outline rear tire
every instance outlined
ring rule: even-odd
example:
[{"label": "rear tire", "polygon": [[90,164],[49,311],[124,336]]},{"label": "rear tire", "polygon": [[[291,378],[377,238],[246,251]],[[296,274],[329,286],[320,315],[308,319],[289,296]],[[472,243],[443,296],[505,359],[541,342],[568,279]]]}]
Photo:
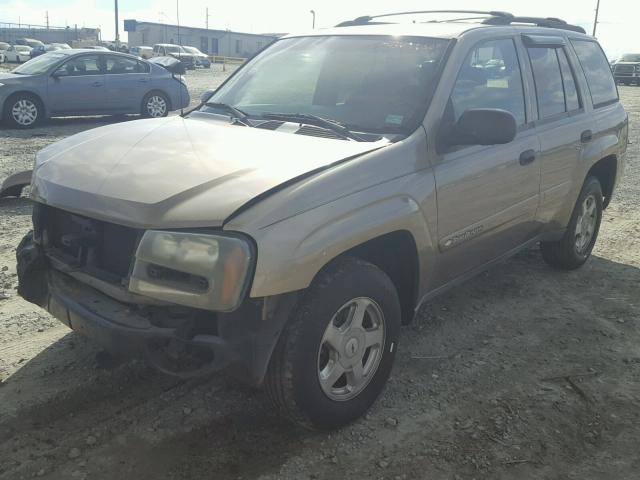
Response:
[{"label": "rear tire", "polygon": [[36,96],[26,93],[20,93],[10,97],[5,103],[3,117],[6,123],[11,127],[23,129],[32,128],[39,124],[43,120],[44,114],[44,109],[42,103]]},{"label": "rear tire", "polygon": [[586,179],[573,211],[568,227],[562,239],[554,242],[540,242],[543,259],[550,265],[556,268],[564,270],[573,270],[583,265],[589,257],[597,239],[603,211],[603,196],[600,181],[596,178],[591,176]]},{"label": "rear tire", "polygon": [[304,427],[325,430],[340,427],[354,421],[365,413],[380,394],[390,374],[396,351],[401,319],[399,299],[395,287],[387,275],[377,267],[359,259],[347,257],[337,261],[323,271],[305,292],[280,338],[272,356],[265,380],[266,390],[273,404],[284,416]]},{"label": "rear tire", "polygon": [[164,93],[157,91],[147,93],[143,100],[141,113],[143,117],[152,118],[159,118],[166,117],[168,114],[170,109],[170,105],[168,97]]}]

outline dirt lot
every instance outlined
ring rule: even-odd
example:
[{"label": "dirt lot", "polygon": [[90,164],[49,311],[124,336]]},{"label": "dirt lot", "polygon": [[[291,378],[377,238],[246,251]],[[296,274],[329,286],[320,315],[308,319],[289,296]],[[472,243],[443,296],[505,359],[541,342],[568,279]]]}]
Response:
[{"label": "dirt lot", "polygon": [[[594,257],[579,272],[559,273],[546,266],[535,248],[463,285],[424,308],[415,324],[403,330],[397,364],[387,389],[366,418],[341,431],[329,434],[312,433],[294,428],[274,415],[262,394],[223,377],[186,381],[164,377],[138,361],[106,369],[94,347],[43,312],[16,297],[15,247],[30,225],[30,204],[28,199],[0,199],[0,368],[0,479],[42,478],[103,479],[317,479],[321,478],[450,479],[638,479],[640,466],[640,214],[637,208],[640,197],[640,87],[620,87],[622,99],[630,114],[632,130],[627,170],[616,198],[606,212]],[[76,132],[100,125],[112,119],[64,119],[30,132],[0,130],[0,177],[30,166],[35,152],[45,145]],[[222,73],[200,72],[187,76],[193,96],[223,78]]]}]

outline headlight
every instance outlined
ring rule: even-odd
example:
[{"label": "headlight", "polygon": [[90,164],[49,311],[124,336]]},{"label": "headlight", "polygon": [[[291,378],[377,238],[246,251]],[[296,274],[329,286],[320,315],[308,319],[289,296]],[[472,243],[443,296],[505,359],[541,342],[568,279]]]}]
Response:
[{"label": "headlight", "polygon": [[4,84],[2,83],[0,83],[0,87],[4,86]]},{"label": "headlight", "polygon": [[219,234],[207,234],[161,231],[145,231],[137,250],[134,267],[129,284],[130,291],[149,297],[169,302],[203,309],[219,311],[231,311],[238,307],[248,287],[250,270],[253,259],[252,249],[249,241],[235,235]]},{"label": "headlight", "polygon": [[640,65],[636,65],[635,68],[636,72],[640,72]]}]

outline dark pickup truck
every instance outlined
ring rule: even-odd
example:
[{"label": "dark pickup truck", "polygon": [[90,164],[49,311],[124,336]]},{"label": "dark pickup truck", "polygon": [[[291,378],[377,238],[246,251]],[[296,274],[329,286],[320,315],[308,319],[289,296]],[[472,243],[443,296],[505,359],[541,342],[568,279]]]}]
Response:
[{"label": "dark pickup truck", "polygon": [[614,78],[617,83],[622,83],[626,85],[634,84],[640,87],[640,53],[636,53],[634,54],[625,54],[614,64],[613,69]]}]

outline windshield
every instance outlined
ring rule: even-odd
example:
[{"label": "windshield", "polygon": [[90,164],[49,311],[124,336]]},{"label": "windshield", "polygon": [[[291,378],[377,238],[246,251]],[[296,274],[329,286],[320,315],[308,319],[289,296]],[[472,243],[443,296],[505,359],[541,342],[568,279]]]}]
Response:
[{"label": "windshield", "polygon": [[640,54],[624,54],[619,61],[624,62],[640,62]]},{"label": "windshield", "polygon": [[66,57],[66,55],[53,52],[49,52],[30,60],[13,70],[11,73],[27,75],[35,75],[45,73],[51,67],[62,59]]},{"label": "windshield", "polygon": [[197,48],[193,47],[190,47],[186,46],[182,48],[187,51],[189,53],[197,54],[201,54],[201,53]]},{"label": "windshield", "polygon": [[[429,93],[434,85],[438,67],[449,40],[427,38],[376,36],[319,36],[283,39],[261,53],[240,70],[211,97],[210,101],[229,105],[258,118],[267,113],[298,113],[314,115],[338,121],[352,129],[364,132],[387,133],[407,133],[417,125],[426,109]],[[203,106],[202,111],[208,111],[211,107]]]},{"label": "windshield", "polygon": [[15,50],[21,53],[23,53],[30,52],[31,48],[32,47],[26,46],[15,46]]}]

